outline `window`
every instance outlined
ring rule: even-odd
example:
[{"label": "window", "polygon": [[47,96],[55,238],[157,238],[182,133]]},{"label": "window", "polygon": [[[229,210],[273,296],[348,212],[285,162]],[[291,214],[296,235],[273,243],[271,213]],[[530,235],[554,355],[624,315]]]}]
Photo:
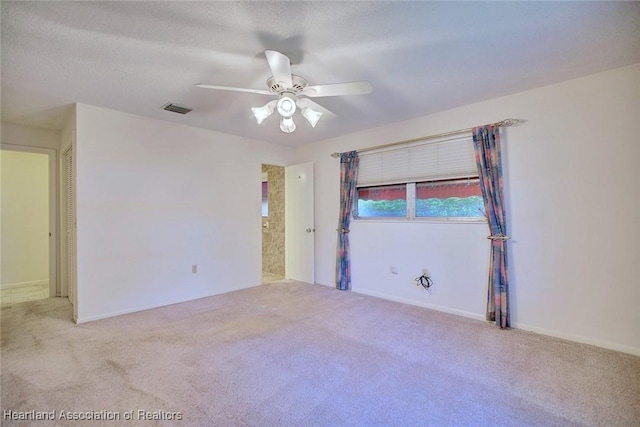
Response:
[{"label": "window", "polygon": [[469,221],[485,220],[484,206],[474,156],[472,138],[468,137],[452,138],[428,142],[423,141],[415,144],[378,151],[370,154],[361,154],[357,186],[357,205],[354,210],[354,218],[359,219],[386,219]]},{"label": "window", "polygon": [[449,218],[480,217],[484,217],[485,214],[484,205],[478,178],[468,178],[470,179],[437,181],[416,183],[415,210],[415,216],[426,218],[440,218],[445,217]]},{"label": "window", "polygon": [[431,219],[464,220],[484,219],[485,211],[478,179],[473,177],[467,179],[434,181],[383,186],[361,187],[357,189],[357,206],[354,215],[356,219],[392,218],[417,219]]},{"label": "window", "polygon": [[376,187],[358,188],[357,193],[357,213],[356,217],[407,217],[407,209],[406,184],[399,185],[381,186]]}]

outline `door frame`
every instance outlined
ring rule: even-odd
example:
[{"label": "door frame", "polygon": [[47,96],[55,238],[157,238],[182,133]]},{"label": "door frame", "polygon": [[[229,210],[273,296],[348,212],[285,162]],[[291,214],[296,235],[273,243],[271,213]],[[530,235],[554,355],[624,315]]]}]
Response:
[{"label": "door frame", "polygon": [[59,270],[58,235],[58,198],[58,173],[57,150],[50,148],[46,148],[0,143],[0,150],[34,153],[47,155],[48,159],[49,215],[49,265],[49,297],[61,296]]},{"label": "door frame", "polygon": [[[290,275],[291,271],[291,261],[290,253],[288,248],[292,233],[307,233],[303,230],[297,230],[289,226],[289,220],[286,218],[287,204],[291,203],[289,199],[286,181],[287,168],[310,163],[315,170],[315,165],[313,162],[295,163],[287,164],[283,162],[267,159],[263,159],[259,164],[257,177],[262,177],[262,164],[277,166],[285,168],[285,255],[285,278],[291,279]],[[261,203],[261,193],[257,204],[258,208],[256,212],[258,218],[257,222],[258,226],[258,233],[260,233],[260,240],[259,265],[262,266],[262,228]],[[311,284],[315,283],[315,242],[312,255],[312,261]],[[312,236],[315,241],[315,225],[311,224],[305,227],[310,227],[314,229]],[[312,178],[312,185],[315,191],[315,183]],[[262,279],[262,271],[260,271],[260,276]],[[261,182],[261,180],[255,182]]]}]

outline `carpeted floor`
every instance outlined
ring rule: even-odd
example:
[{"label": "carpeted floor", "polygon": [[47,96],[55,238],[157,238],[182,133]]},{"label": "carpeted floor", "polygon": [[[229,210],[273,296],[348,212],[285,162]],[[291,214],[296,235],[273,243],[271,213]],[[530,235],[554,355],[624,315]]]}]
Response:
[{"label": "carpeted floor", "polygon": [[[640,426],[640,357],[515,330],[498,330],[492,324],[316,285],[285,281],[190,302],[80,325],[70,323],[70,306],[62,299],[41,300],[2,307],[1,366],[2,425],[90,425],[86,420],[72,421],[66,418],[117,418],[97,425],[262,426]],[[10,417],[51,417],[53,422],[19,421]]]}]

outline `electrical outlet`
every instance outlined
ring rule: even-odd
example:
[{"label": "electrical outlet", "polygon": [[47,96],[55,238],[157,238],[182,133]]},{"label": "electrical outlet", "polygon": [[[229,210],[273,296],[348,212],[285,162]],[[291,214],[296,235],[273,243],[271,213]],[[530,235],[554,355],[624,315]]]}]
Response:
[{"label": "electrical outlet", "polygon": [[192,274],[196,274],[197,272],[197,264],[193,264],[195,265],[192,265],[191,272],[192,270]]},{"label": "electrical outlet", "polygon": [[430,274],[427,268],[423,268],[422,270],[422,274],[428,277],[430,277]]}]

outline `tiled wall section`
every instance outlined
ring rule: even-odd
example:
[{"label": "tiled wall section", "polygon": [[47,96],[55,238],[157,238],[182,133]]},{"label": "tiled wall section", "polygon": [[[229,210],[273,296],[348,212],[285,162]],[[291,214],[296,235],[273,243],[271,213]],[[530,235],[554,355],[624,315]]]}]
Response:
[{"label": "tiled wall section", "polygon": [[268,173],[268,217],[263,219],[263,226],[267,220],[270,227],[262,229],[262,271],[285,277],[285,224],[284,220],[285,192],[284,167],[269,165],[262,165],[262,171]]}]

